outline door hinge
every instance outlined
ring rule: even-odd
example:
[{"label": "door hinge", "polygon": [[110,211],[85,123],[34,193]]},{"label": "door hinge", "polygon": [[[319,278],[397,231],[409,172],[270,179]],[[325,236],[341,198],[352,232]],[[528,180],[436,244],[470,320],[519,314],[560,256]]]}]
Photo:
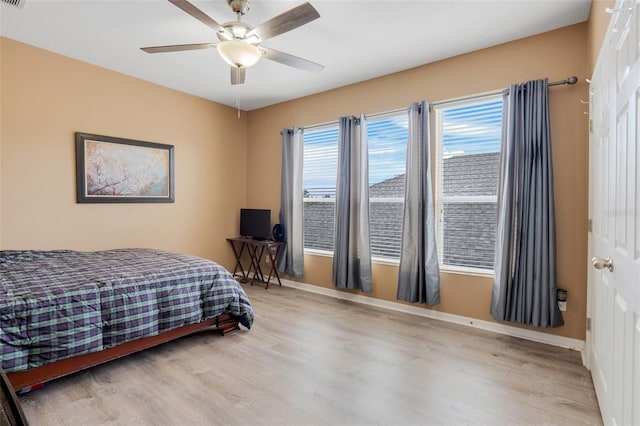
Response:
[{"label": "door hinge", "polygon": [[589,133],[593,133],[593,120],[591,119],[589,119]]},{"label": "door hinge", "polygon": [[588,219],[588,232],[592,232],[592,228],[593,222],[592,224],[592,219]]},{"label": "door hinge", "polygon": [[587,331],[591,331],[591,318],[588,318],[587,316],[586,321],[586,329]]}]

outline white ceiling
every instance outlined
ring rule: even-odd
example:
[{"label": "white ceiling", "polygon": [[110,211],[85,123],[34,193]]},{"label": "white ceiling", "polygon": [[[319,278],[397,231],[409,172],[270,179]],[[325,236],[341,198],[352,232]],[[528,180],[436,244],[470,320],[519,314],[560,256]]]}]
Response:
[{"label": "white ceiling", "polygon": [[[265,46],[308,59],[327,66],[321,73],[310,73],[263,59],[247,71],[246,84],[239,86],[230,85],[229,68],[214,49],[152,54],[142,52],[139,47],[160,45],[214,42],[218,39],[212,30],[166,0],[26,0],[22,9],[0,2],[0,35],[200,97],[245,110],[250,110],[388,74],[468,52],[588,20],[592,0],[437,0],[403,1],[309,0],[322,16],[309,24],[263,42]],[[255,26],[299,4],[305,0],[254,0],[243,21]],[[226,0],[192,0],[195,5],[219,23],[236,20]]]}]

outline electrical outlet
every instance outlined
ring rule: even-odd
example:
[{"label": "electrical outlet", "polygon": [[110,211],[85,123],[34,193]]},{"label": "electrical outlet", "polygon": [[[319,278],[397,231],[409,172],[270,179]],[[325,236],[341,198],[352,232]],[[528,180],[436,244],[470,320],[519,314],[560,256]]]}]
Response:
[{"label": "electrical outlet", "polygon": [[566,306],[567,302],[565,301],[558,301],[558,306],[561,312],[562,311],[566,311]]}]

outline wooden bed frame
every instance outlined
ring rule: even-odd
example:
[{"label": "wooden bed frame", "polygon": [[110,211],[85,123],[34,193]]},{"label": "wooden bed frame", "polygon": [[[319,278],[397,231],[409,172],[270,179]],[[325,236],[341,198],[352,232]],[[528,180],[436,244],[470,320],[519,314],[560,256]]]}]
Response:
[{"label": "wooden bed frame", "polygon": [[206,329],[214,328],[223,335],[239,330],[238,321],[234,316],[225,313],[218,316],[196,324],[187,325],[152,336],[142,338],[120,344],[114,347],[97,352],[89,353],[57,361],[27,370],[15,372],[7,372],[6,375],[15,391],[26,389],[91,367],[117,359],[122,357]]},{"label": "wooden bed frame", "polygon": [[26,426],[28,423],[21,408],[20,403],[7,378],[3,370],[0,368],[0,425],[17,426]]}]

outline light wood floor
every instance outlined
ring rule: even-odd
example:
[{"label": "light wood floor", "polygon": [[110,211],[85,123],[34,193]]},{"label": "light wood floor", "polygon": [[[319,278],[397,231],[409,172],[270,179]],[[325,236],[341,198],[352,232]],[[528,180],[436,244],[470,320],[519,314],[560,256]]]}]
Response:
[{"label": "light wood floor", "polygon": [[254,328],[223,337],[207,332],[192,336],[52,382],[45,388],[21,397],[24,410],[32,425],[313,425],[446,425],[469,424],[507,425],[520,424],[602,424],[589,372],[581,366],[579,353],[554,347],[410,315],[339,300],[286,287],[263,288],[255,286],[246,288],[256,313]]}]

